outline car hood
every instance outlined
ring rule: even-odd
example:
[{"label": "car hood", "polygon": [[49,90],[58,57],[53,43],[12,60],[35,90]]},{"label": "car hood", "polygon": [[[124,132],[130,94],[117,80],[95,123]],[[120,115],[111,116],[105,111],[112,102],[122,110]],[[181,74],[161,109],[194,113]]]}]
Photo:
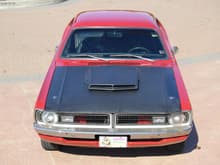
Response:
[{"label": "car hood", "polygon": [[117,66],[80,66],[74,67],[66,66],[64,67],[56,67],[51,82],[46,104],[46,110],[51,111],[83,113],[167,113],[180,111],[180,103],[176,84],[174,74],[172,68],[157,67]]}]

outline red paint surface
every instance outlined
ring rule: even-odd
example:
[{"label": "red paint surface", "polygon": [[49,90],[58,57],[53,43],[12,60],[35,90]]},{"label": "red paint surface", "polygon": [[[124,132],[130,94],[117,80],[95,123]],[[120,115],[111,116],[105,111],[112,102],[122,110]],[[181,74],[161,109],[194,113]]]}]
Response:
[{"label": "red paint surface", "polygon": [[91,26],[96,27],[107,27],[105,26],[114,27],[126,27],[147,28],[156,29],[157,27],[156,22],[155,24],[155,19],[151,13],[135,11],[125,11],[108,10],[104,11],[93,11],[83,12],[78,15],[75,20],[75,22],[72,27],[74,28],[78,28]]},{"label": "red paint surface", "polygon": [[176,63],[173,67],[174,72],[177,86],[178,91],[180,99],[181,109],[184,110],[189,110],[189,112],[192,108],[191,109],[191,104],[188,96],[187,91],[183,82],[183,80],[179,69]]},{"label": "red paint surface", "polygon": [[35,109],[42,109],[42,111],[45,107],[47,96],[49,89],[50,85],[54,70],[55,70],[55,64],[53,61],[52,64],[50,66],[45,78],[43,83],[39,94],[37,100],[35,104]]},{"label": "red paint surface", "polygon": [[[58,144],[71,146],[88,147],[99,147],[99,141],[97,140],[88,140],[70,139],[65,139],[61,137],[56,137],[44,135],[39,135],[41,139],[42,139],[49,142]],[[171,144],[173,144],[185,141],[186,140],[188,136],[182,136],[178,137],[166,138],[159,140],[142,140],[132,141],[128,141],[127,146],[128,147],[130,148],[135,147],[146,147],[159,146],[163,146]]]}]

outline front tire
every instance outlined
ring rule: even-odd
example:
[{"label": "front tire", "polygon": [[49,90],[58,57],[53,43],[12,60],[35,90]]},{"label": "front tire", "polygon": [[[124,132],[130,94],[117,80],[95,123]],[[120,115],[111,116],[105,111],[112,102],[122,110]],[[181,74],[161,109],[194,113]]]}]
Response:
[{"label": "front tire", "polygon": [[186,142],[182,142],[180,143],[174,144],[167,146],[168,151],[172,152],[173,153],[182,153],[184,151],[185,143]]},{"label": "front tire", "polygon": [[42,148],[46,150],[47,151],[51,151],[58,150],[58,145],[56,144],[51,143],[43,140],[41,140],[41,144]]}]

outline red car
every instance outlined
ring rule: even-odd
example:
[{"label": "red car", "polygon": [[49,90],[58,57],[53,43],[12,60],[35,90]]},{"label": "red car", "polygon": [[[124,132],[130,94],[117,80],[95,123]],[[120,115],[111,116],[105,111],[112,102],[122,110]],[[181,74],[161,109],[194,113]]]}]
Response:
[{"label": "red car", "polygon": [[165,29],[157,18],[150,13],[138,11],[126,11],[108,10],[106,11],[90,11],[82,12],[72,19],[66,28],[59,46],[44,81],[35,106],[35,118],[34,127],[40,137],[42,146],[45,150],[53,150],[57,149],[59,145],[64,145],[86,147],[111,147],[115,148],[124,147],[141,147],[168,146],[167,148],[178,152],[183,150],[184,144],[192,129],[192,115],[190,101],[174,56],[178,47],[172,47],[169,42]]}]

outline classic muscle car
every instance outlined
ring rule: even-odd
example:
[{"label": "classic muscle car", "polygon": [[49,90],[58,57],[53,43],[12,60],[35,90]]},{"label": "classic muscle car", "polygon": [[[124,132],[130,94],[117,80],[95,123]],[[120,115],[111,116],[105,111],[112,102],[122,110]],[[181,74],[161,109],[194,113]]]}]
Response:
[{"label": "classic muscle car", "polygon": [[111,147],[116,148],[125,147],[143,147],[166,146],[168,149],[180,152],[184,147],[184,143],[188,137],[192,129],[192,115],[190,101],[174,55],[177,51],[177,47],[172,47],[168,39],[165,29],[158,19],[152,13],[137,11],[104,10],[100,11],[88,11],[80,13],[70,21],[64,32],[61,42],[57,50],[44,81],[35,105],[35,115],[34,128],[40,137],[42,146],[45,150],[55,150],[61,145],[77,146],[82,147]]}]

